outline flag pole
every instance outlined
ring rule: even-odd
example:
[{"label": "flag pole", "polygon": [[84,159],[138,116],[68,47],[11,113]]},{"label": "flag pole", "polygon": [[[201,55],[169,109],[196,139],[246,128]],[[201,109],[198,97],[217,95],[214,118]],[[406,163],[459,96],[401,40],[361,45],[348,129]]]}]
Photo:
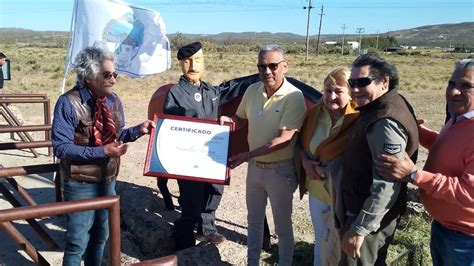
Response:
[{"label": "flag pole", "polygon": [[61,95],[64,94],[64,91],[66,80],[67,69],[68,70],[67,68],[66,71],[65,71],[62,83],[61,90]]},{"label": "flag pole", "polygon": [[73,11],[71,19],[70,33],[68,47],[68,51],[67,56],[65,62],[64,72],[62,85],[61,88],[61,94],[65,93],[64,92],[65,85],[69,68],[69,58],[71,55],[71,49],[74,32],[74,30],[76,21],[75,19],[76,17],[77,3],[78,5],[77,0],[74,1]]}]

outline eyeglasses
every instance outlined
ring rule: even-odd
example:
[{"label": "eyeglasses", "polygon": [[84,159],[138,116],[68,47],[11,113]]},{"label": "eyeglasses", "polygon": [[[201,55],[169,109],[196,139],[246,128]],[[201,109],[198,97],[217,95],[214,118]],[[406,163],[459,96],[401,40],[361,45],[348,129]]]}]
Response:
[{"label": "eyeglasses", "polygon": [[274,71],[278,69],[280,63],[284,62],[284,60],[281,61],[277,63],[261,64],[257,64],[257,67],[259,71],[264,71],[268,68],[267,67],[272,71]]},{"label": "eyeglasses", "polygon": [[377,78],[370,76],[361,78],[353,79],[348,79],[348,83],[350,88],[353,88],[357,87],[359,88],[367,86],[372,83],[372,81],[377,79]]},{"label": "eyeglasses", "polygon": [[103,78],[109,80],[113,77],[115,78],[113,79],[116,79],[118,75],[116,72],[111,72],[107,71],[102,73]]}]

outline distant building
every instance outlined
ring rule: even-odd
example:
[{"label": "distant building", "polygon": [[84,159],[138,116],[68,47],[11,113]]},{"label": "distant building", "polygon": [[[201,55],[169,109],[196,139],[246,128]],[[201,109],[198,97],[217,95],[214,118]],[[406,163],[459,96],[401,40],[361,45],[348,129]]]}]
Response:
[{"label": "distant building", "polygon": [[359,47],[359,42],[353,41],[348,41],[347,44],[349,44],[351,47],[351,49],[358,49]]},{"label": "distant building", "polygon": [[338,42],[334,41],[327,41],[323,43],[326,45],[337,45]]}]

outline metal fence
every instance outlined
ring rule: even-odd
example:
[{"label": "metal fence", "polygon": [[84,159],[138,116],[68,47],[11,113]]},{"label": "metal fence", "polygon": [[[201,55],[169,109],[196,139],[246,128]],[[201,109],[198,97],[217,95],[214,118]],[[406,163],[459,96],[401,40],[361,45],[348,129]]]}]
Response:
[{"label": "metal fence", "polygon": [[[27,148],[31,150],[35,157],[38,157],[38,153],[33,148],[48,147],[48,156],[52,156],[51,133],[51,115],[50,108],[51,110],[50,101],[46,95],[38,94],[0,94],[0,113],[10,126],[0,128],[0,133],[8,133],[12,134],[17,133],[22,142],[0,143],[0,150],[17,149],[22,149]],[[33,125],[23,126],[14,113],[10,110],[9,105],[17,103],[39,103],[43,104],[43,117],[44,125]],[[44,131],[45,136],[44,141],[35,141],[28,132],[32,131]]]},{"label": "metal fence", "polygon": [[0,228],[4,230],[28,255],[34,262],[40,265],[50,265],[47,261],[25,237],[11,224],[11,221],[18,220],[22,220],[48,216],[52,216],[75,212],[100,209],[106,208],[109,212],[110,248],[111,265],[116,266],[120,265],[120,204],[119,196],[107,196],[96,198],[56,203],[52,203],[33,206],[15,208],[4,210],[0,210]]}]

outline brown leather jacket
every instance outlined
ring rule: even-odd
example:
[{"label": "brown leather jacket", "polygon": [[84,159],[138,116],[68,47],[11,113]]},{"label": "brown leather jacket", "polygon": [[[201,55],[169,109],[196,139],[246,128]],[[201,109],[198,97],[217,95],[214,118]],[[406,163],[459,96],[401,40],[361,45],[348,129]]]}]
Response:
[{"label": "brown leather jacket", "polygon": [[[117,178],[119,170],[120,162],[120,157],[107,157],[88,161],[77,161],[61,160],[61,174],[66,178],[70,178],[79,181],[102,183],[107,183]],[[77,145],[88,146],[92,146],[93,141],[90,134],[93,121],[93,117],[91,108],[86,102],[82,102],[79,91],[79,90],[75,88],[65,93],[73,106],[77,116],[78,123],[75,128],[74,137],[74,143]],[[119,109],[118,98],[113,104],[111,111],[116,128],[120,128],[120,124],[123,118]]]}]

